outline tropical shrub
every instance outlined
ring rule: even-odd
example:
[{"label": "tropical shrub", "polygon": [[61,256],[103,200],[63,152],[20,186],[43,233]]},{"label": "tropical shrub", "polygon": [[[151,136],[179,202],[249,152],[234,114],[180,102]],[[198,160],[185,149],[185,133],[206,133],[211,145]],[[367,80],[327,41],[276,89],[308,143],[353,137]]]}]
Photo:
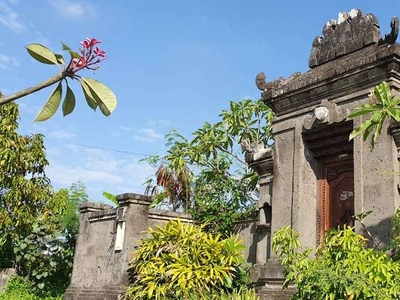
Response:
[{"label": "tropical shrub", "polygon": [[51,296],[42,294],[37,296],[35,289],[31,285],[29,281],[24,278],[20,276],[13,275],[10,279],[4,291],[0,293],[0,300],[62,300],[63,296],[61,292],[58,296]]},{"label": "tropical shrub", "polygon": [[315,252],[315,257],[310,257],[311,249],[300,251],[299,235],[289,227],[284,227],[276,232],[273,241],[273,250],[277,253],[286,269],[286,274],[285,288],[291,281],[297,286],[297,292],[292,299],[331,299],[337,300],[344,299],[348,300],[353,299],[400,299],[400,287],[398,283],[400,279],[400,264],[394,261],[382,251],[378,251],[365,247],[367,239],[361,235],[355,233],[351,227],[346,227],[342,230],[333,230],[328,233],[324,241]]},{"label": "tropical shrub", "polygon": [[244,287],[245,288],[236,289],[229,293],[222,291],[210,293],[205,292],[201,292],[197,294],[190,295],[187,300],[259,300],[259,297],[256,296],[255,290],[250,288]]},{"label": "tropical shrub", "polygon": [[272,141],[271,123],[272,119],[272,112],[261,100],[255,101],[246,99],[239,102],[230,102],[229,109],[221,111],[218,122],[212,123],[205,122],[203,126],[195,131],[188,139],[175,131],[171,131],[166,137],[167,154],[163,156],[154,155],[144,159],[157,171],[154,177],[147,181],[147,192],[154,196],[154,205],[168,206],[175,210],[183,210],[190,213],[196,221],[208,224],[206,230],[228,236],[232,233],[235,222],[246,219],[255,211],[258,198],[258,176],[248,166],[244,158],[244,151],[255,151],[259,146],[271,145]]},{"label": "tropical shrub", "polygon": [[352,131],[349,137],[350,140],[363,133],[363,138],[364,142],[372,133],[371,144],[372,149],[373,149],[377,139],[381,132],[385,120],[392,120],[400,123],[400,98],[393,95],[390,86],[387,82],[383,82],[374,87],[369,95],[371,102],[355,108],[355,111],[348,116],[348,119],[354,119],[359,116],[366,115],[371,115],[371,117],[365,121],[358,127]]},{"label": "tropical shrub", "polygon": [[163,228],[159,226],[155,229],[149,229],[148,233],[150,237],[142,240],[133,254],[130,264],[131,285],[127,288],[126,299],[191,299],[190,297],[200,297],[202,293],[210,295],[225,294],[230,295],[235,289],[245,286],[249,281],[247,274],[247,270],[243,265],[242,251],[244,247],[238,239],[233,237],[224,239],[219,235],[203,232],[204,226],[183,223],[179,220],[167,222]]},{"label": "tropical shrub", "polygon": [[35,224],[32,229],[32,233],[19,241],[14,248],[17,262],[20,265],[19,274],[27,277],[32,287],[39,294],[44,294],[55,295],[62,294],[66,289],[70,281],[72,269],[74,250],[74,245],[71,245],[71,240],[63,236],[58,236],[53,233],[49,234],[48,225],[39,225]]},{"label": "tropical shrub", "polygon": [[392,256],[392,260],[400,261],[400,208],[398,208],[395,214],[392,219],[392,229],[390,239],[389,250]]}]

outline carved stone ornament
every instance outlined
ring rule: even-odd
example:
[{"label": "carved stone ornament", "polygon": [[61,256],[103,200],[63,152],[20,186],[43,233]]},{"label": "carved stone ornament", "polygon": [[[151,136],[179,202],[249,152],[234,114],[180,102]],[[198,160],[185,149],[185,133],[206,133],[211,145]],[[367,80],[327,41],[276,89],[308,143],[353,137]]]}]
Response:
[{"label": "carved stone ornament", "polygon": [[399,18],[397,17],[393,17],[391,21],[390,28],[391,26],[391,31],[389,34],[385,35],[385,38],[381,40],[382,45],[383,44],[387,43],[388,44],[394,44],[396,41],[398,36],[399,30]]},{"label": "carved stone ornament", "polygon": [[319,106],[317,106],[314,110],[305,120],[303,125],[305,129],[310,129],[317,125],[322,124],[331,124],[340,122],[346,119],[350,112],[349,109],[345,108],[339,107],[334,103],[324,99]]},{"label": "carved stone ornament", "polygon": [[353,9],[349,12],[343,12],[339,13],[338,20],[332,20],[327,22],[324,27],[322,36],[317,36],[312,43],[312,49],[309,60],[309,67],[313,68],[324,63],[373,44],[394,44],[398,36],[399,26],[399,17],[393,17],[390,24],[391,32],[381,39],[380,29],[377,18],[372,14],[364,14],[361,10]]},{"label": "carved stone ornament", "polygon": [[255,82],[258,89],[264,92],[271,90],[276,90],[274,91],[281,89],[284,85],[285,87],[286,83],[290,82],[294,79],[302,75],[302,73],[301,72],[297,72],[293,73],[290,77],[286,79],[282,77],[278,78],[278,79],[271,82],[266,82],[266,76],[264,72],[259,72],[256,76]]},{"label": "carved stone ornament", "polygon": [[373,44],[378,44],[381,40],[381,36],[377,18],[372,14],[364,14],[361,10],[353,9],[349,12],[343,12],[339,13],[338,20],[332,20],[327,22],[323,29],[322,36],[317,36],[312,43],[312,49],[309,60],[309,67],[312,68],[332,60],[336,58]]}]

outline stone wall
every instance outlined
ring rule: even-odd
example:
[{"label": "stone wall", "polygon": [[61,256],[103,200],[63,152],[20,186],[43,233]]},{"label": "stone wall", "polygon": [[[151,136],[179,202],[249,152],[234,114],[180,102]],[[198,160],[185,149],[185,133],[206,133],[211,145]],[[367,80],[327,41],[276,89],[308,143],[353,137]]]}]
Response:
[{"label": "stone wall", "polygon": [[[149,209],[151,197],[131,193],[116,196],[120,207],[114,208],[108,205],[96,203],[85,203],[80,206],[80,220],[79,231],[74,258],[74,264],[71,283],[65,294],[64,299],[69,300],[88,300],[93,299],[114,300],[125,291],[123,287],[128,283],[127,271],[129,263],[130,253],[139,240],[144,237],[145,232],[150,227],[163,226],[167,221],[179,218],[183,222],[194,222],[189,214],[153,209]],[[237,225],[237,233],[244,242],[246,249],[245,255],[249,263],[254,263],[255,259],[254,237],[256,233],[254,220]]]}]

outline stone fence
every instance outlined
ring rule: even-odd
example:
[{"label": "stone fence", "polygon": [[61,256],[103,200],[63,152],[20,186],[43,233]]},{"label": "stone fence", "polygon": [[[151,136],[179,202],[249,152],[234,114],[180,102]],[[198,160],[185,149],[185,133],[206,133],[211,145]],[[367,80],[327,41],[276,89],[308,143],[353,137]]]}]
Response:
[{"label": "stone fence", "polygon": [[[124,287],[128,282],[127,270],[129,266],[130,254],[139,240],[143,238],[149,227],[163,226],[167,221],[179,219],[183,222],[193,222],[191,216],[187,214],[148,208],[152,202],[152,197],[130,193],[116,196],[120,207],[114,208],[105,204],[87,202],[80,206],[80,217],[79,232],[76,245],[71,283],[65,294],[64,299],[68,300],[111,299],[118,299],[119,295],[124,292]],[[256,260],[256,244],[257,233],[255,220],[250,220],[236,225],[236,231],[246,248],[244,256],[249,263],[254,264]]]}]

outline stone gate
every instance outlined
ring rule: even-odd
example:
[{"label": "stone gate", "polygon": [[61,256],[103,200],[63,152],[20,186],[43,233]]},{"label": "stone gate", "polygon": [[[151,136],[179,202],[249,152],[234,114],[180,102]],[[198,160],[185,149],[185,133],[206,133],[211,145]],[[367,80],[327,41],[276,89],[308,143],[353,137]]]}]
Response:
[{"label": "stone gate", "polygon": [[[374,150],[371,151],[369,142],[363,142],[360,137],[349,142],[348,135],[366,119],[346,120],[350,111],[362,104],[368,103],[370,90],[383,81],[387,81],[394,91],[400,90],[400,46],[396,42],[398,31],[398,18],[392,18],[390,33],[382,37],[376,16],[355,9],[347,13],[340,13],[338,19],[325,24],[322,36],[317,36],[313,42],[309,63],[310,70],[304,73],[295,73],[287,79],[281,78],[267,83],[264,73],[257,74],[256,85],[261,91],[262,100],[272,109],[276,116],[273,123],[275,142],[273,149],[255,149],[246,153],[246,161],[259,174],[260,194],[258,219],[245,222],[238,227],[238,232],[247,247],[246,260],[253,265],[252,278],[262,300],[287,299],[292,291],[282,291],[283,273],[277,258],[271,250],[271,239],[274,232],[287,224],[300,233],[302,244],[307,247],[316,247],[320,242],[326,230],[344,224],[355,225],[357,231],[362,232],[353,216],[362,212],[373,211],[364,222],[381,245],[388,243],[390,228],[390,220],[400,203],[399,189],[400,124],[385,124]],[[190,217],[153,210],[149,210],[150,198],[134,194],[119,195],[120,208],[116,209],[102,205],[90,204],[83,206],[71,285],[64,299],[116,299],[126,281],[128,254],[134,242],[141,238],[143,230],[172,218],[181,217],[190,223]]]},{"label": "stone gate", "polygon": [[326,230],[345,224],[355,226],[358,233],[363,231],[354,220],[354,214],[373,211],[364,221],[374,237],[382,245],[387,244],[391,228],[390,221],[400,203],[399,192],[399,125],[386,123],[372,152],[369,141],[363,142],[360,136],[349,142],[349,133],[367,119],[359,117],[353,121],[346,118],[354,108],[371,101],[368,96],[372,88],[386,80],[395,92],[400,89],[400,46],[396,42],[399,18],[392,18],[390,33],[382,37],[377,18],[354,8],[348,13],[340,13],[338,20],[329,21],[323,28],[323,35],[314,39],[309,60],[310,70],[302,74],[298,72],[286,79],[282,78],[267,83],[265,73],[256,75],[256,85],[262,91],[261,98],[275,113],[273,124],[275,143],[273,150],[264,150],[247,154],[247,161],[259,173],[262,192],[260,199],[260,208],[267,207],[271,212],[270,230],[260,235],[257,243],[268,250],[257,250],[257,262],[253,271],[253,278],[263,299],[284,299],[272,296],[279,290],[279,264],[270,249],[270,234],[287,224],[300,233],[302,245],[315,248],[320,242]]}]

